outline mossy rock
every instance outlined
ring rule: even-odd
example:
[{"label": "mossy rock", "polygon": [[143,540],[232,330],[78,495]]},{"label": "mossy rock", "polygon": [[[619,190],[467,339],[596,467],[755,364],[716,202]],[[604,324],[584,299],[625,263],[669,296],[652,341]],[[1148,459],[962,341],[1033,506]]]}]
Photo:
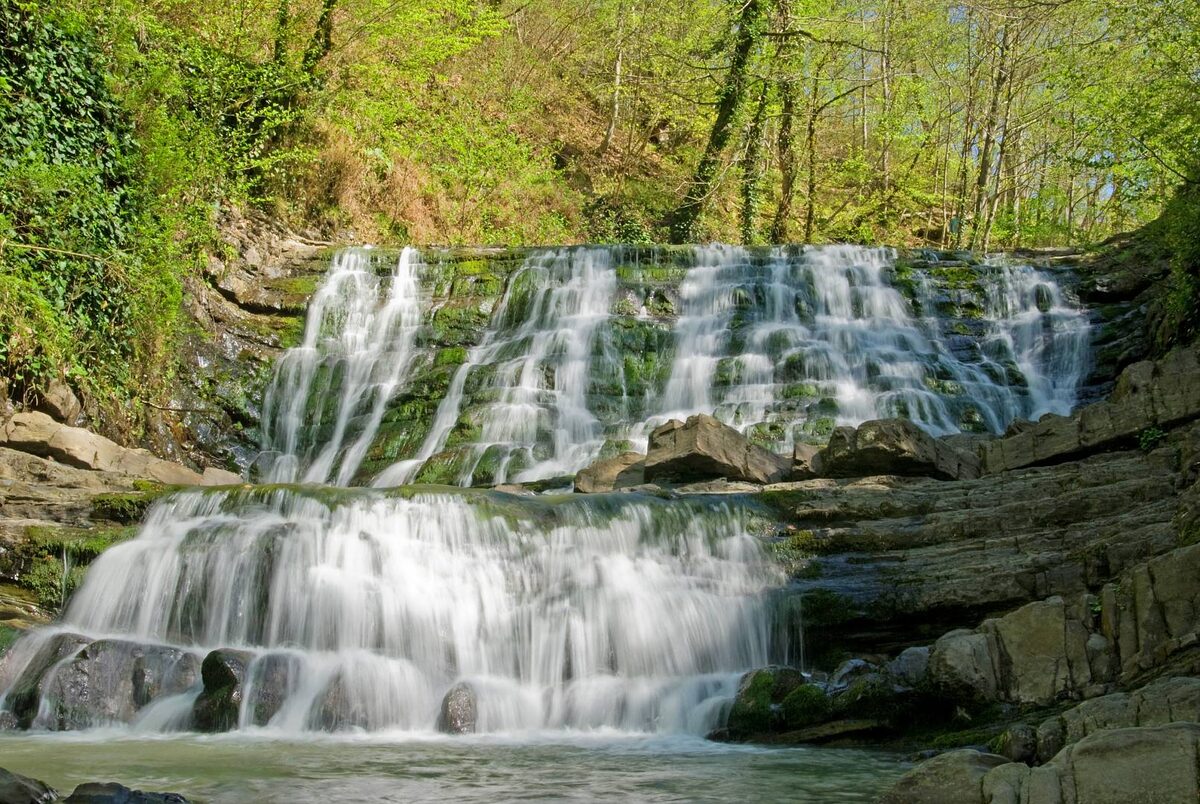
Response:
[{"label": "mossy rock", "polygon": [[798,687],[806,683],[802,674],[794,668],[779,666],[773,666],[751,671],[744,675],[740,681],[738,691],[728,716],[727,727],[732,737],[745,738],[777,730],[783,725],[782,702]]},{"label": "mossy rock", "polygon": [[794,730],[821,723],[829,719],[832,711],[831,701],[822,689],[812,684],[805,684],[796,688],[785,697],[781,704],[785,727],[790,730]]}]

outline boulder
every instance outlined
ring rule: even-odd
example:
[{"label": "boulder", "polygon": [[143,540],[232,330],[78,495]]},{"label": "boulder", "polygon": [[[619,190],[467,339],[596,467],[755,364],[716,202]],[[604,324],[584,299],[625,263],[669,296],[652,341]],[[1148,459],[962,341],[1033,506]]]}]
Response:
[{"label": "boulder", "polygon": [[286,700],[294,690],[299,678],[300,662],[297,656],[287,653],[271,653],[261,657],[252,664],[249,671],[250,675],[249,694],[247,702],[249,708],[251,722],[258,726],[265,726],[282,707]]},{"label": "boulder", "polygon": [[929,683],[932,689],[953,699],[975,702],[992,701],[996,699],[998,687],[991,649],[986,635],[962,629],[945,634],[935,642],[931,650],[927,670]]},{"label": "boulder", "polygon": [[947,441],[935,438],[910,421],[902,419],[884,419],[865,422],[858,427],[840,427],[835,429],[821,457],[821,472],[827,477],[861,477],[877,475],[895,475],[924,476],[947,480],[975,478],[979,476],[978,459],[971,453],[960,450]]},{"label": "boulder", "polygon": [[193,706],[193,724],[197,730],[205,732],[222,732],[237,728],[247,667],[253,657],[249,652],[229,649],[219,649],[211,652],[205,657],[201,666],[203,689]]},{"label": "boulder", "polygon": [[821,476],[822,460],[821,453],[823,452],[822,448],[803,443],[796,443],[793,449],[792,467],[789,479],[793,481],[803,481]]},{"label": "boulder", "polygon": [[711,416],[702,414],[689,417],[685,422],[672,420],[655,429],[650,435],[648,453],[645,460],[645,477],[647,481],[667,480],[684,482],[722,477],[726,479],[768,484],[783,480],[791,470],[791,462],[749,442],[743,435]]},{"label": "boulder", "polygon": [[452,687],[443,698],[437,723],[437,730],[449,734],[465,734],[475,732],[477,727],[478,711],[476,692],[469,683],[459,682]]},{"label": "boulder", "polygon": [[581,493],[603,493],[640,485],[644,482],[646,456],[635,452],[625,452],[613,457],[599,460],[579,472],[574,481],[574,491]]},{"label": "boulder", "polygon": [[762,734],[782,728],[784,716],[783,704],[796,690],[806,684],[806,680],[799,670],[782,666],[771,666],[748,672],[740,678],[738,689],[727,719],[727,728],[730,736],[736,739]]},{"label": "boulder", "polygon": [[900,683],[909,687],[915,687],[922,683],[925,679],[928,667],[931,650],[930,646],[908,647],[887,664],[887,671]]},{"label": "boulder", "polygon": [[[58,633],[45,638],[36,632],[26,637],[29,641],[43,639],[41,643],[28,647],[35,652],[9,685],[8,673],[14,665],[0,664],[0,689],[4,690],[6,709],[13,714],[17,728],[29,728],[38,713],[40,702],[48,684],[53,680],[52,670],[63,660],[74,655],[91,640],[74,633]],[[16,657],[18,653],[15,647],[7,653],[5,657]]]},{"label": "boulder", "polygon": [[1200,724],[1177,723],[1161,727],[1108,730],[1099,732],[1066,749],[1050,763],[1060,771],[1064,789],[1073,786],[1074,800],[1091,804],[1120,804],[1124,802],[1196,802],[1200,793],[1197,775],[1197,750],[1200,745]]},{"label": "boulder", "polygon": [[210,486],[240,485],[244,482],[242,477],[238,474],[230,471],[213,467],[208,467],[204,469],[201,478],[201,485]]},{"label": "boulder", "polygon": [[176,793],[159,793],[134,790],[116,783],[93,783],[79,784],[70,796],[64,799],[64,804],[188,804],[188,799]]},{"label": "boulder", "polygon": [[59,798],[57,791],[43,783],[37,780],[0,768],[0,801],[4,804],[45,804],[55,801]]},{"label": "boulder", "polygon": [[52,380],[43,392],[41,391],[35,408],[60,422],[71,425],[76,423],[82,414],[82,404],[71,388],[64,382],[60,380]]},{"label": "boulder", "polygon": [[901,777],[880,799],[880,804],[974,804],[982,801],[982,788],[984,777],[993,769],[1009,763],[1006,757],[965,749],[943,753],[921,764]]},{"label": "boulder", "polygon": [[107,472],[149,479],[169,485],[195,485],[202,482],[201,475],[179,464],[157,458],[146,450],[125,448],[106,438],[81,428],[72,427],[59,423],[44,413],[32,411],[13,415],[0,430],[0,445],[42,457],[46,457],[76,468]]}]

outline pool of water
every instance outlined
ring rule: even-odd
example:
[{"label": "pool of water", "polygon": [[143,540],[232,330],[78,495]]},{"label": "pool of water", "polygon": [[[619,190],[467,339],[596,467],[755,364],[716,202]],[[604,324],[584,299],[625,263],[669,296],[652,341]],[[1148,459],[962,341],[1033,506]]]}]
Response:
[{"label": "pool of water", "polygon": [[908,767],[895,755],[857,750],[807,747],[771,748],[723,745],[697,739],[585,734],[520,735],[455,738],[427,735],[316,736],[303,740],[267,732],[218,736],[182,735],[147,736],[103,730],[71,734],[0,734],[0,766],[42,780],[66,793],[83,781],[115,781],[140,790],[178,792],[197,802],[422,802],[577,801],[690,802],[871,802]]}]

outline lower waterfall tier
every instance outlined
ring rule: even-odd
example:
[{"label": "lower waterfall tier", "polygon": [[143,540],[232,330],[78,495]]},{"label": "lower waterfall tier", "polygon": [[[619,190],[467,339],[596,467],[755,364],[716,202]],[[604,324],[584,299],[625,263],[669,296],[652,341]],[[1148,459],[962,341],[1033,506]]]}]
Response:
[{"label": "lower waterfall tier", "polygon": [[60,624],[19,641],[0,666],[0,717],[23,727],[64,729],[128,722],[147,730],[268,726],[290,731],[361,729],[480,731],[611,728],[624,731],[703,734],[719,725],[742,672],[770,661],[772,626],[767,593],[782,580],[753,535],[754,513],[723,501],[665,502],[648,498],[530,500],[489,493],[458,493],[403,489],[387,493],[279,486],[175,495],[153,508],[138,538],[108,550],[93,566]]}]

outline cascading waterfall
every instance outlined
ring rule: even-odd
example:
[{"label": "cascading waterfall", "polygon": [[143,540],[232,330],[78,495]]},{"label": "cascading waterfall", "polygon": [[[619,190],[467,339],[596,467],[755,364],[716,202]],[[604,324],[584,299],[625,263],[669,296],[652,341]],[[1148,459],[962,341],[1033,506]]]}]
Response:
[{"label": "cascading waterfall", "polygon": [[415,458],[398,463],[380,475],[373,484],[382,487],[409,482],[422,464],[444,447],[460,414],[466,384],[473,373],[488,369],[492,376],[484,385],[497,398],[485,409],[470,459],[465,461],[457,481],[470,486],[480,474],[481,464],[487,463],[482,477],[497,483],[524,479],[526,475],[541,477],[572,472],[592,458],[604,443],[601,423],[585,403],[596,327],[608,317],[617,281],[608,249],[560,249],[531,257],[511,279],[490,328],[455,375],[445,399],[440,404],[431,429]]},{"label": "cascading waterfall", "polygon": [[266,392],[262,417],[264,468],[263,477],[270,482],[328,482],[347,486],[369,447],[390,401],[413,357],[415,336],[422,321],[421,295],[416,275],[417,250],[404,248],[387,283],[381,282],[374,268],[370,249],[354,248],[338,252],[325,279],[309,305],[303,343],[285,353]]},{"label": "cascading waterfall", "polygon": [[[675,294],[670,370],[635,401],[644,415],[630,421],[628,398],[614,405],[598,390],[601,362],[623,359],[613,342],[613,327],[653,319],[646,310],[621,309],[617,266],[627,257],[622,247],[537,250],[509,277],[486,330],[454,373],[420,446],[376,475],[372,485],[386,487],[412,482],[430,462],[445,461],[441,481],[467,485],[524,481],[572,474],[612,444],[644,449],[649,430],[668,419],[709,412],[771,448],[785,452],[797,441],[821,443],[835,426],[895,415],[912,419],[933,433],[1002,431],[1013,419],[1069,412],[1087,366],[1090,335],[1086,312],[1071,304],[1051,275],[1024,265],[945,263],[955,282],[933,281],[926,270],[904,269],[891,249],[848,246],[758,249],[697,245]],[[422,325],[421,263],[412,249],[404,250],[385,289],[372,269],[369,251],[354,249],[339,254],[311,306],[303,345],[285,355],[267,395],[263,430],[268,480],[350,483],[374,440],[390,399],[403,387]],[[646,266],[623,266],[636,279]]]},{"label": "cascading waterfall", "polygon": [[[650,500],[533,502],[482,493],[394,495],[368,491],[284,489],[178,494],[153,508],[138,538],[110,549],[96,561],[61,622],[21,641],[0,667],[0,712],[46,729],[125,723],[152,730],[186,725],[200,690],[195,667],[210,650],[225,649],[246,663],[237,723],[288,730],[433,730],[443,695],[456,684],[467,684],[477,700],[477,729],[483,732],[571,728],[703,734],[718,725],[742,671],[768,662],[769,639],[765,592],[783,579],[761,552],[744,512],[734,506]],[[97,672],[94,661],[106,655],[106,673]]]}]

